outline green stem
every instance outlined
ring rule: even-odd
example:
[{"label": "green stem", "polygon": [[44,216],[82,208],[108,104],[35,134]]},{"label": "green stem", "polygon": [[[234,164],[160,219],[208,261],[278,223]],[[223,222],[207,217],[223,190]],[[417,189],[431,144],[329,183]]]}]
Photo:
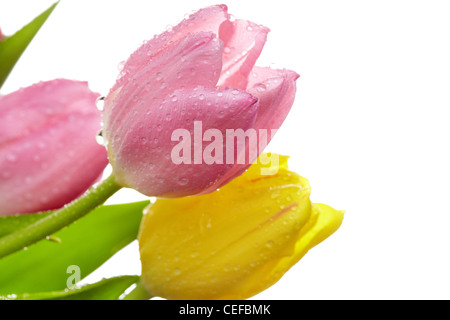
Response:
[{"label": "green stem", "polygon": [[115,177],[111,175],[96,187],[92,187],[83,195],[62,208],[55,211],[49,215],[44,217],[25,227],[15,231],[1,238],[0,239],[0,259],[10,254],[34,243],[54,233],[85,215],[103,203],[116,192],[122,188],[115,182]]},{"label": "green stem", "polygon": [[145,288],[142,283],[140,279],[137,283],[136,287],[127,295],[121,300],[148,300],[152,298],[152,297]]}]

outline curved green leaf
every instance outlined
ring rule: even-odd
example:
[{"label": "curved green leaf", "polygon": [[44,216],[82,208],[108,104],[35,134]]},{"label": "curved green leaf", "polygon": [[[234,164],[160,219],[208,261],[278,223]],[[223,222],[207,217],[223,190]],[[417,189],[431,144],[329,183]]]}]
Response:
[{"label": "curved green leaf", "polygon": [[68,268],[75,265],[80,271],[80,279],[85,277],[101,265],[118,251],[136,239],[142,215],[143,209],[148,205],[150,201],[143,201],[134,203],[105,206],[100,207],[62,230],[54,234],[50,239],[55,241],[42,240],[26,249],[15,253],[0,260],[0,295],[16,294],[63,290],[67,287],[67,282],[72,273]]},{"label": "curved green leaf", "polygon": [[78,288],[68,289],[59,291],[43,292],[27,294],[27,293],[18,295],[14,294],[3,296],[0,295],[0,300],[118,300],[127,288],[139,281],[139,276],[121,276],[119,277],[105,279],[93,284],[89,284]]},{"label": "curved green leaf", "polygon": [[23,28],[10,37],[5,37],[0,43],[0,89],[3,84],[16,63],[26,48],[57,5],[59,1],[51,6]]}]

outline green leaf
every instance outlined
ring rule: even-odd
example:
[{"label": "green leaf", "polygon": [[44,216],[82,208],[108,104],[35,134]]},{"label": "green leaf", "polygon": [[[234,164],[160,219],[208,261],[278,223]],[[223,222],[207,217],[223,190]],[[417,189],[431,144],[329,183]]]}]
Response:
[{"label": "green leaf", "polygon": [[28,293],[16,295],[0,296],[0,300],[118,300],[127,288],[139,281],[139,276],[120,276],[115,278],[104,279],[96,283],[83,286],[82,287],[57,291],[33,293],[29,294]]},{"label": "green leaf", "polygon": [[69,266],[77,265],[81,273],[80,280],[96,269],[118,251],[136,239],[143,211],[150,201],[145,201],[126,204],[105,206],[97,208],[88,214],[52,236],[55,241],[42,240],[24,250],[19,251],[0,260],[0,294],[4,295],[63,290],[67,287],[67,280],[73,274],[67,270]]},{"label": "green leaf", "polygon": [[51,6],[23,28],[10,37],[5,37],[0,43],[0,89],[3,84],[16,63],[31,41],[57,5],[59,1]]}]

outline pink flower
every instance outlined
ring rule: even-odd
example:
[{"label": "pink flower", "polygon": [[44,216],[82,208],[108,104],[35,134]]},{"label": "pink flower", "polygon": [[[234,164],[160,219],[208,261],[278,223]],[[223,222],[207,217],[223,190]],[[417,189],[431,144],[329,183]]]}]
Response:
[{"label": "pink flower", "polygon": [[87,83],[60,79],[36,84],[4,96],[0,96],[0,216],[56,209],[76,198],[89,188],[99,177],[108,162],[105,149],[96,142],[96,134],[100,128],[101,116],[95,105],[97,94],[88,89]]},{"label": "pink flower", "polygon": [[[255,63],[263,48],[269,28],[247,21],[231,19],[224,4],[202,9],[172,28],[145,43],[131,55],[124,65],[121,74],[105,99],[103,135],[105,139],[109,157],[117,182],[123,186],[131,187],[149,196],[177,197],[212,192],[245,171],[264,147],[253,146],[247,141],[244,146],[233,148],[231,158],[238,159],[248,155],[245,163],[225,161],[225,154],[231,150],[223,145],[223,161],[201,161],[200,156],[211,149],[210,143],[217,142],[219,132],[225,138],[228,130],[265,130],[278,129],[287,115],[293,103],[296,89],[295,82],[299,75],[293,71],[255,67]],[[173,157],[180,144],[186,142],[177,129],[194,135],[200,123],[204,137],[194,137],[190,143],[190,152],[186,152],[189,145],[179,154],[188,162],[174,161]]]}]

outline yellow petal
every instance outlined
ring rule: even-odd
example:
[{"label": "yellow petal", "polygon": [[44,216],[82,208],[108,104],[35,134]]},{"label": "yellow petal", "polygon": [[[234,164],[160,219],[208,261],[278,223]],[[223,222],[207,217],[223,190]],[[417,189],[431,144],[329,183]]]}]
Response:
[{"label": "yellow petal", "polygon": [[[260,292],[274,283],[312,247],[327,237],[337,229],[342,220],[342,213],[324,205],[312,205],[309,199],[310,189],[308,180],[287,169],[287,157],[280,157],[278,165],[269,165],[255,164],[245,173],[217,191],[205,195],[173,199],[160,199],[148,208],[143,220],[139,236],[143,283],[152,294],[169,299],[244,299]],[[261,175],[261,168],[273,170],[272,175]]]}]

